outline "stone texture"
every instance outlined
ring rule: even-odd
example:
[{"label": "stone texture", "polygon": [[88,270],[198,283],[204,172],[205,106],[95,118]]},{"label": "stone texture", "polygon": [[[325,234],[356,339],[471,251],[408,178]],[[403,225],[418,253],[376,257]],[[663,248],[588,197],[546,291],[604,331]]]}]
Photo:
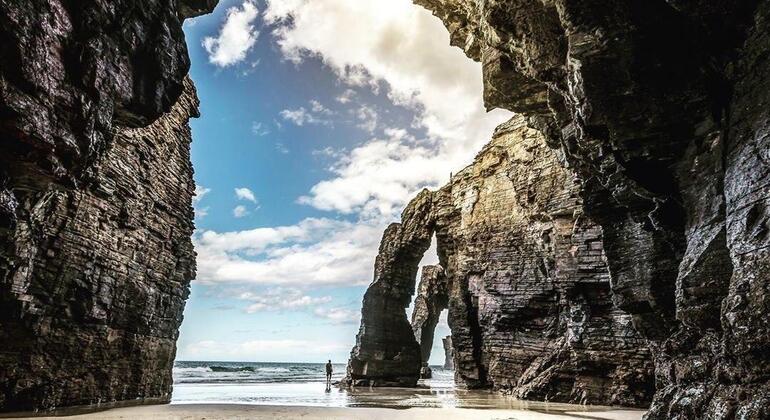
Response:
[{"label": "stone texture", "polygon": [[451,42],[482,63],[487,108],[503,107],[526,115],[530,125],[542,131],[565,165],[578,177],[585,213],[601,225],[615,306],[631,314],[636,328],[647,338],[655,356],[657,393],[647,418],[768,418],[768,394],[770,330],[765,321],[768,315],[767,211],[763,203],[767,198],[768,70],[770,1],[710,2],[690,0],[650,1],[415,0],[443,20],[451,34]]},{"label": "stone texture", "polygon": [[442,342],[445,354],[444,369],[450,369],[450,370],[454,369],[453,357],[452,344],[451,335],[443,337]]},{"label": "stone texture", "polygon": [[433,229],[432,193],[424,189],[402,213],[401,223],[393,223],[385,231],[375,263],[374,279],[364,295],[361,325],[348,363],[346,378],[343,382],[352,385],[391,386],[415,386],[419,378],[421,366],[420,349],[405,313],[415,291],[415,280],[420,260],[430,245]]},{"label": "stone texture", "polygon": [[2,254],[0,269],[0,342],[4,343],[0,358],[0,406],[4,410],[27,410],[131,400],[138,402],[164,402],[170,399],[175,344],[190,281],[195,275],[195,256],[191,240],[193,212],[190,202],[195,191],[189,154],[190,131],[186,121],[197,113],[197,100],[190,81],[186,91],[171,111],[146,128],[118,129],[110,148],[94,163],[95,182],[82,189],[66,191],[53,188],[27,196],[17,205],[17,227],[6,234],[12,246]]},{"label": "stone texture", "polygon": [[433,345],[435,329],[442,311],[448,308],[448,287],[442,266],[435,266],[423,266],[421,272],[421,279],[418,286],[417,294],[414,301],[414,306],[411,323],[415,338],[420,346],[420,352],[422,364],[420,376],[423,380],[431,377],[432,373],[428,363]]},{"label": "stone texture", "polygon": [[194,189],[189,153],[190,133],[187,121],[197,115],[197,99],[191,82],[184,80],[190,65],[181,24],[184,18],[211,11],[216,0],[153,0],[144,2],[87,0],[0,1],[0,175],[0,368],[0,410],[41,410],[65,406],[122,401],[137,403],[169,401],[176,337],[195,264],[190,236],[193,229],[191,200]]},{"label": "stone texture", "polygon": [[0,135],[9,141],[0,142],[0,163],[10,188],[44,188],[48,182],[55,181],[69,186],[78,184],[87,173],[91,164],[107,149],[113,133],[113,125],[135,127],[147,125],[169,109],[182,92],[182,83],[190,65],[181,25],[186,13],[193,15],[210,11],[216,2],[195,0],[145,0],[139,8],[134,1],[72,0],[18,1],[2,0],[0,6],[0,63]]},{"label": "stone texture", "polygon": [[[524,118],[516,117],[498,128],[492,141],[479,153],[473,164],[454,175],[449,184],[433,194],[423,193],[408,205],[402,225],[420,226],[426,241],[435,232],[440,262],[446,279],[455,376],[458,385],[495,388],[522,398],[569,402],[641,406],[649,402],[653,392],[651,357],[644,342],[632,326],[630,316],[612,306],[608,271],[604,261],[600,227],[582,215],[579,185],[561,165],[538,131],[528,127]],[[444,292],[437,286],[435,268],[428,268],[423,276],[412,322],[421,337],[436,326],[431,317],[443,307]],[[407,260],[386,260],[411,274],[390,287],[412,294],[419,254]],[[390,231],[384,235],[381,248],[388,249],[404,240]],[[380,308],[364,300],[362,312],[364,318],[380,314]],[[388,338],[381,336],[378,345],[388,346]],[[423,213],[425,220],[416,222],[412,216]],[[405,319],[400,309],[390,316]],[[430,295],[436,302],[422,303]],[[361,356],[350,363],[362,363]],[[415,382],[418,371],[411,371]]]}]

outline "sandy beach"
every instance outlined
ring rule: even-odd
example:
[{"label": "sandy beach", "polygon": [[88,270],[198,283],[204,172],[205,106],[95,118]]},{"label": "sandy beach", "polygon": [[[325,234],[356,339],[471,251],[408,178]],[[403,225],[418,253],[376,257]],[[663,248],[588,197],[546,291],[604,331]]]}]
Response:
[{"label": "sandy beach", "polygon": [[172,404],[117,408],[93,413],[55,417],[25,417],[37,419],[130,419],[174,420],[179,419],[189,420],[204,419],[209,420],[226,419],[347,419],[386,420],[429,419],[454,420],[467,419],[482,420],[486,419],[545,420],[594,419],[639,420],[644,412],[640,410],[622,410],[585,407],[577,407],[573,412],[567,408],[546,413],[538,411],[511,409],[420,408],[395,409],[391,408],[352,408],[223,404]]}]

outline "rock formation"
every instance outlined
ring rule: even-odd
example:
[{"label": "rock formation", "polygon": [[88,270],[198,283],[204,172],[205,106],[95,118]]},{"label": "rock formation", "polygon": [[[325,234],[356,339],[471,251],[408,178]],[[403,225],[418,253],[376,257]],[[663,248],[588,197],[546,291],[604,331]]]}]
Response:
[{"label": "rock formation", "polygon": [[438,323],[441,312],[448,307],[448,294],[446,278],[442,266],[423,266],[414,305],[411,324],[416,339],[419,345],[422,364],[420,376],[423,380],[431,377],[431,370],[428,364],[433,344],[435,329]]},{"label": "rock formation", "polygon": [[445,361],[443,365],[444,369],[454,369],[453,357],[452,344],[451,335],[443,337],[442,342],[445,354]]},{"label": "rock formation", "polygon": [[445,21],[452,43],[483,64],[484,98],[488,108],[502,107],[525,115],[530,125],[545,134],[547,142],[577,177],[585,213],[601,225],[615,306],[632,315],[635,327],[647,339],[655,358],[657,392],[647,419],[682,418],[768,418],[770,407],[770,334],[768,301],[770,237],[768,226],[770,115],[770,1],[716,2],[674,0],[651,1],[414,0]]},{"label": "rock formation", "polygon": [[420,349],[405,313],[415,291],[415,280],[420,260],[430,245],[433,229],[433,196],[426,190],[412,201],[402,214],[402,223],[392,223],[385,231],[375,263],[374,280],[364,295],[361,325],[347,368],[346,382],[353,385],[392,386],[415,386],[419,378],[421,366]]},{"label": "rock formation", "polygon": [[[436,235],[439,258],[445,277],[456,381],[462,386],[498,388],[521,398],[598,404],[645,405],[653,392],[651,357],[645,343],[632,327],[630,316],[612,306],[608,271],[604,262],[600,228],[582,214],[578,184],[561,165],[538,131],[527,126],[523,118],[516,117],[498,128],[492,141],[479,153],[473,164],[456,174],[448,185],[434,193],[424,191],[405,209],[399,229],[389,228],[383,238],[375,272],[399,270],[410,275],[393,282],[379,275],[366,294],[382,289],[397,292],[406,303],[413,290],[418,263],[432,233]],[[413,337],[379,335],[364,321],[350,361],[353,367],[374,363],[397,363],[403,360],[427,360],[412,347],[400,346],[401,354],[386,349]],[[432,336],[435,322],[427,321],[444,303],[435,267],[424,271],[412,324],[421,337]],[[415,231],[421,232],[422,246],[410,248],[409,258],[390,258],[393,249],[403,249]],[[364,299],[362,319],[383,318],[382,307]],[[393,324],[407,320],[403,310],[398,309],[389,315]],[[366,354],[360,350],[361,334],[370,335]],[[420,370],[400,371],[410,376],[415,383]],[[367,372],[358,369],[355,378],[367,377]],[[421,303],[431,295],[437,302]]]},{"label": "rock formation", "polygon": [[184,78],[190,66],[181,24],[184,18],[211,11],[216,0],[151,0],[137,7],[134,1],[0,1],[0,169],[0,343],[0,410],[47,410],[56,407],[120,401],[161,402],[170,400],[172,365],[178,331],[195,266],[191,235],[193,230],[191,201],[194,190],[189,153],[190,133],[188,119],[197,115],[197,100],[192,83]]}]

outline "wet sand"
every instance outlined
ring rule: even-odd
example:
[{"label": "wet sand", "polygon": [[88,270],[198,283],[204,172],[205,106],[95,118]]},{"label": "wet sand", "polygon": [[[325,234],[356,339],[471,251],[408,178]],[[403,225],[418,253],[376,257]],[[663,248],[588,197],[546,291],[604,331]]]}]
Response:
[{"label": "wet sand", "polygon": [[109,420],[130,419],[174,420],[179,419],[191,420],[246,419],[350,419],[383,420],[432,419],[447,420],[474,419],[483,420],[564,420],[568,419],[601,420],[611,419],[620,420],[639,420],[644,412],[640,410],[627,410],[585,406],[572,406],[564,404],[550,404],[546,413],[541,406],[538,410],[526,409],[482,409],[460,408],[428,408],[418,407],[398,409],[394,408],[370,408],[285,406],[223,404],[173,404],[117,408],[99,412],[61,417],[34,417],[34,419],[105,419]]}]

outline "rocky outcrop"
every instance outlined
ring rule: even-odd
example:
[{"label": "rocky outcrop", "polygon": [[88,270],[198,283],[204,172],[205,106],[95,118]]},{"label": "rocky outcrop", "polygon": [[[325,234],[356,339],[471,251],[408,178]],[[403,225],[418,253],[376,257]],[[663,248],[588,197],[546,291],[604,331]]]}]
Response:
[{"label": "rocky outcrop", "polygon": [[[608,271],[604,261],[600,228],[582,213],[578,185],[569,172],[563,168],[538,131],[528,127],[522,118],[516,117],[498,128],[492,141],[479,154],[472,165],[454,175],[450,184],[432,194],[424,191],[405,209],[403,225],[424,226],[423,239],[435,232],[439,257],[446,280],[455,376],[458,385],[500,389],[521,398],[599,404],[642,405],[648,402],[653,392],[651,357],[644,342],[631,325],[630,316],[612,305]],[[430,292],[432,267],[421,282],[427,286],[415,303],[414,325],[421,326],[420,336],[425,336],[425,328],[436,324],[420,322],[432,311],[429,304],[420,304],[421,297],[435,295],[438,299],[434,306],[441,309],[441,293]],[[386,259],[413,277],[399,279],[397,286],[404,294],[411,291],[420,254],[408,260]],[[390,249],[404,240],[390,229],[384,235],[381,249]],[[381,309],[365,300],[362,311],[364,319],[379,314]],[[379,346],[386,346],[397,337],[380,336]],[[403,311],[397,310],[391,316],[406,320]],[[369,288],[386,288],[381,279]],[[414,221],[415,214],[423,214],[423,222]],[[417,379],[418,370],[412,370],[413,382]],[[371,347],[368,354],[382,354]],[[366,363],[359,357],[354,363]]]},{"label": "rocky outcrop", "polygon": [[435,329],[442,311],[448,308],[448,294],[446,278],[442,266],[423,266],[414,305],[411,323],[415,337],[419,345],[422,364],[420,375],[421,379],[429,379],[432,374],[428,363],[433,345]]},{"label": "rocky outcrop", "polygon": [[129,401],[135,403],[169,401],[176,340],[189,285],[195,270],[194,253],[190,237],[193,229],[191,200],[194,189],[189,153],[190,133],[188,119],[197,115],[197,99],[191,82],[184,80],[190,65],[180,22],[187,17],[211,11],[216,1],[178,0],[145,1],[139,8],[134,1],[100,1],[78,2],[62,0],[27,2],[0,1],[0,167],[0,343],[0,410],[35,410],[74,405]]},{"label": "rocky outcrop", "polygon": [[443,337],[442,342],[445,354],[445,361],[443,367],[450,370],[454,369],[453,357],[452,344],[451,335]]},{"label": "rocky outcrop", "polygon": [[433,205],[432,194],[426,190],[412,201],[402,214],[402,223],[393,223],[385,231],[375,263],[374,279],[364,295],[361,325],[349,360],[345,382],[351,385],[392,386],[415,386],[419,378],[421,366],[420,349],[405,312],[415,292],[415,280],[420,260],[430,245],[433,229]]},{"label": "rocky outcrop", "polygon": [[0,361],[0,406],[5,410],[25,410],[132,400],[139,402],[164,402],[170,399],[175,344],[189,285],[195,273],[195,256],[191,240],[193,230],[191,201],[194,190],[189,152],[190,131],[186,121],[197,112],[197,100],[190,81],[188,89],[170,112],[146,128],[118,130],[107,152],[93,164],[95,179],[87,188],[72,190],[47,189],[19,201],[17,224],[10,237],[14,248],[3,254],[0,325],[0,342],[4,343]]},{"label": "rocky outcrop", "polygon": [[768,163],[763,151],[768,149],[768,75],[770,40],[770,2],[630,1],[415,0],[441,18],[449,29],[452,43],[483,64],[485,101],[488,108],[503,107],[527,116],[529,124],[544,133],[549,144],[578,178],[585,213],[601,225],[615,306],[631,314],[636,329],[646,337],[655,357],[657,392],[647,418],[767,418],[770,405],[770,368],[766,356],[770,343],[770,328],[767,324],[768,255]]}]

